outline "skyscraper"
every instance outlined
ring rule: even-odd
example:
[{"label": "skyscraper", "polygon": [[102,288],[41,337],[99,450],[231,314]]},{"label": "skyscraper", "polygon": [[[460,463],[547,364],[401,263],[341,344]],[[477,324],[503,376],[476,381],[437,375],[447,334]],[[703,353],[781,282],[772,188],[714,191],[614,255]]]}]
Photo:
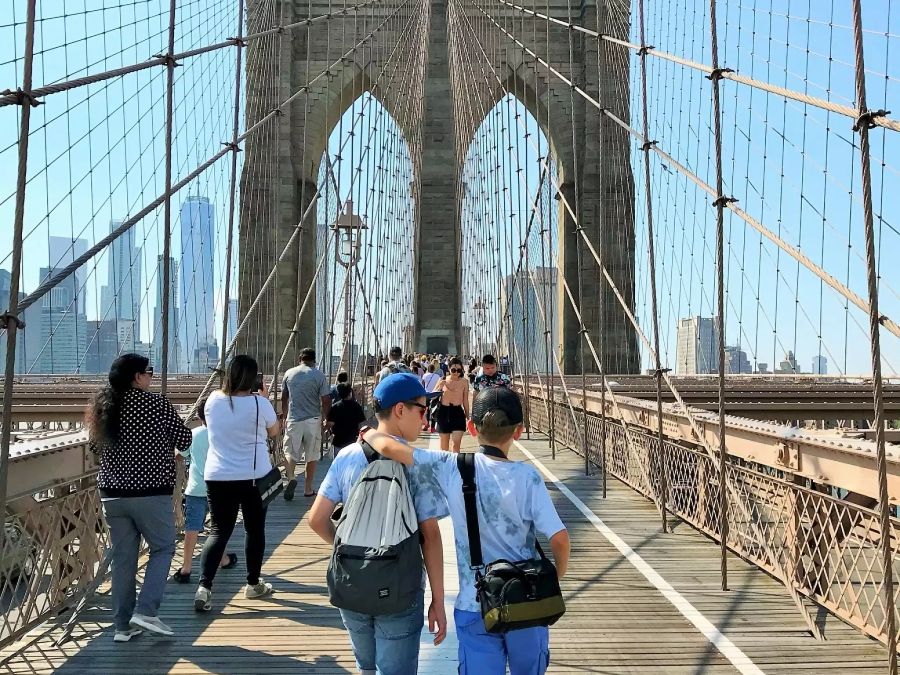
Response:
[{"label": "skyscraper", "polygon": [[[183,360],[180,353],[181,349],[180,328],[179,323],[176,319],[178,315],[178,264],[171,256],[169,260],[170,274],[170,292],[168,312],[169,322],[168,361],[168,371],[175,373],[184,371]],[[153,341],[151,361],[158,368],[162,366],[162,307],[164,283],[163,274],[163,256],[159,255],[157,259],[156,303],[154,308]]]},{"label": "skyscraper", "polygon": [[[87,340],[87,325],[86,316],[83,311],[84,303],[80,269],[63,280],[40,299],[40,346],[33,372],[67,374],[79,372],[82,368]],[[43,267],[40,271],[40,278],[45,279],[56,273],[58,269],[51,267]]]},{"label": "skyscraper", "polygon": [[824,375],[828,373],[828,361],[826,357],[821,355],[813,357],[811,370],[812,374]]},{"label": "skyscraper", "polygon": [[[130,330],[125,334],[126,342],[120,345],[123,349],[133,350],[141,335],[140,308],[142,297],[142,270],[141,247],[135,244],[135,231],[132,227],[113,242],[109,248],[107,284],[101,288],[101,305],[99,311],[99,320],[114,320],[118,323],[132,322]],[[121,225],[122,220],[110,220],[110,233]]]},{"label": "skyscraper", "polygon": [[233,340],[239,324],[238,309],[238,298],[231,298],[228,302],[228,316],[226,336],[226,344],[222,346],[223,351],[226,350]]},{"label": "skyscraper", "polygon": [[[74,239],[67,237],[49,236],[49,269],[54,273],[75,260],[87,251],[87,241],[83,239]],[[74,280],[71,285],[74,295],[73,310],[77,313],[84,314],[86,306],[85,287],[85,272],[84,267],[79,267],[72,276]],[[42,274],[41,278],[42,282],[46,278]]]},{"label": "skyscraper", "polygon": [[182,325],[181,338],[184,350],[184,372],[207,372],[210,365],[210,355],[214,352],[215,338],[214,238],[214,211],[207,197],[191,196],[182,205],[180,215],[181,237],[181,269],[179,321]]},{"label": "skyscraper", "polygon": [[725,350],[727,374],[747,374],[752,373],[752,368],[745,351],[738,346],[726,346]]},{"label": "skyscraper", "polygon": [[677,330],[676,359],[676,374],[710,374],[718,371],[718,334],[715,317],[709,318],[698,316],[678,320]]}]

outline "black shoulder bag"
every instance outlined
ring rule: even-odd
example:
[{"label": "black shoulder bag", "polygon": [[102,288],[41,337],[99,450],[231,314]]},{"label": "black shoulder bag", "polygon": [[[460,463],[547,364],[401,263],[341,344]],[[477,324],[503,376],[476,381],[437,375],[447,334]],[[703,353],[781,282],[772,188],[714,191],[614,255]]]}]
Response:
[{"label": "black shoulder bag", "polygon": [[[555,566],[545,555],[539,543],[535,540],[539,559],[513,562],[501,559],[488,563],[486,567],[483,562],[476,500],[477,488],[475,478],[475,458],[473,453],[460,453],[457,458],[457,467],[462,478],[470,554],[470,566],[475,572],[477,596],[486,630],[490,633],[501,633],[531,627],[553,625],[565,612],[565,605],[561,592]],[[481,448],[485,454],[494,455],[501,452],[493,448]]]},{"label": "black shoulder bag", "polygon": [[256,405],[255,440],[253,447],[253,483],[259,491],[263,506],[267,507],[274,498],[283,491],[282,475],[280,470],[277,466],[273,466],[267,474],[260,478],[255,478],[256,473],[257,455],[258,436],[259,404],[257,395],[253,394]]}]

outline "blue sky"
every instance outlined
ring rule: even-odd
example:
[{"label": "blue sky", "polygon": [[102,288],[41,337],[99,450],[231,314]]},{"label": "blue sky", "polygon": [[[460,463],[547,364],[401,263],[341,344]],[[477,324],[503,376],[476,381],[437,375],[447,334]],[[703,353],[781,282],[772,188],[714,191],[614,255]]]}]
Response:
[{"label": "blue sky", "polygon": [[[110,220],[132,214],[162,191],[164,69],[157,68],[50,97],[33,112],[26,222],[24,289],[33,290],[46,257],[48,236],[82,237],[92,244],[107,233]],[[739,205],[858,294],[866,297],[859,160],[851,119],[725,81],[722,86],[724,175],[727,192],[737,198]],[[866,316],[733,215],[727,215],[727,339],[744,347],[751,360],[775,365],[791,349],[805,371],[818,352],[829,358],[829,373],[863,374],[870,371]],[[853,106],[853,47],[848,0],[720,2],[720,61],[745,75]],[[41,3],[34,84],[40,85],[142,61],[164,50],[168,3],[161,0],[111,5],[100,0]],[[680,316],[714,314],[715,213],[706,196],[657,159],[652,162],[652,205],[656,227],[663,362],[674,363],[675,323]],[[709,83],[701,73],[656,58],[647,59],[651,135],[670,154],[709,183],[714,183]],[[175,177],[182,176],[216,152],[229,137],[234,74],[233,50],[227,49],[187,60],[176,71]],[[900,271],[889,254],[900,249],[896,196],[900,190],[897,132],[872,130],[873,170],[882,313],[900,320]],[[900,10],[881,0],[864,4],[869,107],[900,110],[898,101]],[[659,48],[706,64],[710,61],[706,0],[655,0],[647,3],[647,41]],[[234,2],[195,0],[180,4],[177,51],[215,42],[235,34]],[[0,110],[0,266],[9,269],[18,111],[13,105]],[[228,216],[229,162],[224,159],[173,198],[174,212],[188,194],[203,194],[213,201],[216,215],[216,285],[224,276],[224,231]],[[13,0],[0,11],[0,82],[15,89],[20,78],[25,0]],[[633,144],[630,155],[637,182],[637,312],[642,326],[650,329],[642,155]],[[136,226],[143,249],[146,318],[150,318],[155,300],[155,262],[163,244],[160,209]],[[106,281],[106,255],[100,255],[89,265],[85,290],[89,319],[103,314],[98,291]],[[882,330],[886,371],[900,372],[900,339]],[[630,58],[632,125],[640,125],[637,58]],[[509,184],[506,203],[526,200],[521,185]],[[527,148],[521,159],[523,166],[538,162]],[[496,268],[509,270],[515,262],[504,259]],[[525,228],[520,217],[513,231]]]}]

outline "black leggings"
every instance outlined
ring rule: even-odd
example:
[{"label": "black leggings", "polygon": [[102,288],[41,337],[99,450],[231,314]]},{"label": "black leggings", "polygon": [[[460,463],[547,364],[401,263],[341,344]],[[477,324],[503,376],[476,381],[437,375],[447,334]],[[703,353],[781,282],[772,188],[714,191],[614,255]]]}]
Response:
[{"label": "black leggings", "polygon": [[237,481],[206,481],[209,506],[212,524],[210,534],[205,543],[201,557],[202,573],[199,584],[210,590],[222,558],[236,523],[239,507],[242,513],[245,532],[245,551],[247,571],[247,584],[258,585],[265,545],[265,526],[266,510],[263,505],[258,489],[250,479]]}]

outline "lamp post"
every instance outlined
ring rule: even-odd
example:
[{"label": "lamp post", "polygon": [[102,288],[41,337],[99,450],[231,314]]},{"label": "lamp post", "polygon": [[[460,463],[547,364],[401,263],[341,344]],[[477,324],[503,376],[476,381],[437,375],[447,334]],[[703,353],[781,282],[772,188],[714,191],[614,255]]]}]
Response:
[{"label": "lamp post", "polygon": [[486,323],[486,307],[480,294],[478,298],[473,306],[474,320],[473,322],[478,329],[479,351],[480,354],[484,354],[483,329]]},{"label": "lamp post", "polygon": [[[335,231],[337,243],[336,254],[337,261],[345,270],[345,275],[353,275],[360,258],[362,236],[361,231],[369,228],[362,218],[354,214],[352,200],[348,199],[345,203],[343,213],[339,214],[332,226]],[[345,291],[344,304],[344,329],[342,353],[340,363],[341,367],[347,362],[352,383],[353,365],[349,362],[352,358],[352,331],[351,327],[355,315],[353,311],[352,300],[354,296],[352,292],[353,278],[346,278],[344,286]]]}]

